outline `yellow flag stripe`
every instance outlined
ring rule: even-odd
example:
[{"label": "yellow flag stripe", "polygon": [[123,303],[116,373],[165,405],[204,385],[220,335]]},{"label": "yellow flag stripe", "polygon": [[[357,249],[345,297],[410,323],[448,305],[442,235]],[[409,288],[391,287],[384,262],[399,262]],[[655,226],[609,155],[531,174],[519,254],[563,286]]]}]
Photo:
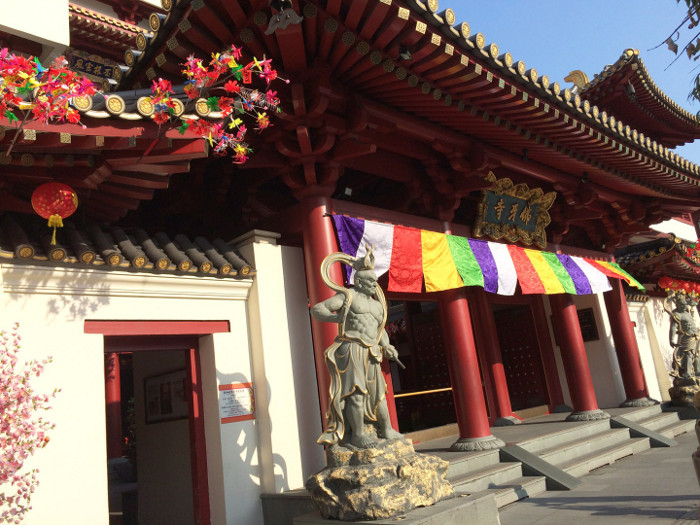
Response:
[{"label": "yellow flag stripe", "polygon": [[545,294],[550,294],[565,293],[565,289],[559,280],[549,264],[540,251],[525,249],[524,251],[530,260],[542,283],[545,289]]},{"label": "yellow flag stripe", "polygon": [[426,291],[431,292],[451,289],[463,287],[464,283],[459,274],[452,256],[447,239],[446,234],[421,230],[421,242],[424,276]]}]

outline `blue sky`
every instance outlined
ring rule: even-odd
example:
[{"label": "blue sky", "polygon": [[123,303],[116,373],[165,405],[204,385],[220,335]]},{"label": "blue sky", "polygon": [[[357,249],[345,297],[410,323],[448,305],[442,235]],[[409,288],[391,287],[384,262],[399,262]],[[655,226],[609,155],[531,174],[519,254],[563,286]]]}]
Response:
[{"label": "blue sky", "polygon": [[[700,111],[700,103],[687,100],[694,76],[700,71],[700,62],[691,62],[685,54],[669,67],[675,56],[665,45],[651,50],[667,38],[680,23],[686,13],[684,1],[679,4],[674,0],[587,0],[580,2],[567,2],[559,0],[441,0],[439,9],[453,8],[458,22],[467,22],[473,34],[480,32],[486,37],[487,44],[496,43],[501,52],[510,52],[516,61],[523,60],[528,68],[533,66],[540,75],[546,74],[552,82],[557,81],[564,87],[571,86],[562,79],[575,69],[583,70],[591,78],[608,64],[615,62],[626,48],[638,49],[643,62],[657,85],[680,106],[693,113]],[[700,139],[693,144],[677,148],[678,154],[700,165]],[[681,35],[680,43],[685,44],[692,33],[686,29]]]}]

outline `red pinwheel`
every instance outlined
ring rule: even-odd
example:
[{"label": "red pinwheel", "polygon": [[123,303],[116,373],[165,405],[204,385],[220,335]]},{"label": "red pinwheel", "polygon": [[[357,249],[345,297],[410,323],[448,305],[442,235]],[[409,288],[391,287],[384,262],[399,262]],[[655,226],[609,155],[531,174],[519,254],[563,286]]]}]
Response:
[{"label": "red pinwheel", "polygon": [[56,182],[50,182],[37,187],[32,194],[31,200],[33,208],[38,215],[48,220],[48,226],[53,228],[53,233],[51,242],[52,246],[56,244],[56,227],[63,227],[63,219],[74,213],[78,205],[78,200],[76,192],[68,185]]}]

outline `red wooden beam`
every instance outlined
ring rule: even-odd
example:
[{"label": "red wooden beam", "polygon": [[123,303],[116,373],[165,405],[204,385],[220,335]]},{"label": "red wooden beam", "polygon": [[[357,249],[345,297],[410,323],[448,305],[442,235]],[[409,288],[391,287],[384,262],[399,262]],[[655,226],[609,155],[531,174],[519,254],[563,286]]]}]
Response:
[{"label": "red wooden beam", "polygon": [[158,320],[146,321],[124,320],[84,320],[84,332],[91,334],[102,334],[106,336],[151,335],[201,335],[226,332],[230,332],[230,321],[172,321]]}]

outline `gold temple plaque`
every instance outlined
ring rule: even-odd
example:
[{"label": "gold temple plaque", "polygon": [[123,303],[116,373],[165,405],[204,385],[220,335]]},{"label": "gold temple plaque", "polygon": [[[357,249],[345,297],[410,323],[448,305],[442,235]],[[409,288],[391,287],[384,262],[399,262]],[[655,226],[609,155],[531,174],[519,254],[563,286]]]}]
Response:
[{"label": "gold temple plaque", "polygon": [[520,241],[527,245],[534,245],[543,250],[546,246],[546,234],[545,229],[551,221],[548,211],[556,198],[556,192],[544,193],[541,188],[530,189],[525,183],[514,185],[509,178],[497,179],[491,171],[486,179],[494,183],[493,187],[482,192],[482,199],[479,205],[474,232],[475,237],[487,236],[495,240],[505,239],[512,243]]}]

